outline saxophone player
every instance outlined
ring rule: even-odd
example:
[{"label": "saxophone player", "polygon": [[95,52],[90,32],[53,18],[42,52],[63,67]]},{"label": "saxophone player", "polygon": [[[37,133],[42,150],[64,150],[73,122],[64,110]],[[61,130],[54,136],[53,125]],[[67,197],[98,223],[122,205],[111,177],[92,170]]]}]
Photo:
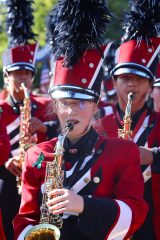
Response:
[{"label": "saxophone player", "polygon": [[[1,167],[1,171],[0,178],[5,178],[9,185],[8,190],[11,188],[13,192],[13,195],[17,195],[17,191],[15,188],[15,180],[14,176],[21,176],[21,165],[19,161],[19,138],[20,116],[20,107],[23,106],[24,95],[24,91],[21,87],[21,83],[24,83],[28,90],[30,90],[32,85],[35,73],[32,69],[26,70],[24,65],[20,70],[18,65],[16,69],[12,70],[11,68],[5,70],[5,78],[8,85],[7,87],[8,91],[8,96],[6,100],[1,100],[0,105],[3,109],[2,116],[4,119],[7,126],[7,131],[10,138],[11,150],[9,158],[5,165]],[[43,141],[47,140],[50,136],[49,128],[47,126],[50,119],[47,116],[47,107],[50,103],[50,99],[30,94],[31,104],[31,117],[28,121],[27,127],[29,132],[37,135],[37,143]],[[19,206],[17,203],[18,201],[20,204],[20,196],[16,196],[18,197],[13,198],[13,202],[15,202],[17,207],[16,208],[11,206],[12,210],[7,213],[7,219],[11,212],[13,211],[17,213]],[[10,228],[8,224],[7,225],[9,229],[10,230],[6,230],[7,236],[12,228],[12,221],[10,218]],[[23,63],[27,66],[27,62]],[[57,134],[55,130],[54,134]],[[6,207],[8,208],[8,203]],[[12,182],[10,185],[10,181]],[[12,232],[13,235],[13,229]]]},{"label": "saxophone player", "polygon": [[[45,212],[49,213],[46,218],[51,215],[55,216],[60,214],[63,221],[62,227],[60,230],[60,239],[71,240],[81,240],[127,239],[140,227],[144,220],[147,212],[147,206],[143,198],[143,180],[139,165],[139,152],[137,146],[133,142],[120,139],[108,139],[98,134],[93,127],[93,119],[96,112],[100,94],[100,89],[102,77],[101,73],[103,61],[107,54],[110,47],[111,43],[100,45],[98,35],[102,39],[102,29],[105,29],[107,19],[110,20],[110,14],[108,8],[103,1],[75,1],[70,4],[69,0],[60,1],[49,17],[50,23],[57,30],[50,29],[53,34],[52,39],[54,45],[53,51],[57,57],[54,72],[52,79],[53,83],[49,90],[54,108],[60,122],[61,128],[63,130],[68,122],[73,123],[73,128],[68,132],[63,144],[64,151],[63,158],[64,181],[62,187],[56,187],[46,192],[46,166],[48,162],[53,163],[54,155],[54,150],[58,140],[56,137],[51,140],[37,145],[27,151],[22,176],[24,183],[22,187],[22,198],[20,210],[14,220],[15,240],[31,239],[29,233],[41,223],[40,217],[42,198],[43,194],[47,195],[45,206]],[[33,234],[36,239],[41,239],[38,234]],[[54,182],[54,177],[47,182]],[[72,21],[73,29],[69,28]],[[101,29],[97,29],[96,26],[101,26]],[[53,15],[57,18],[52,19]]]},{"label": "saxophone player", "polygon": [[[4,194],[8,195],[11,190],[12,192],[12,204],[6,202],[6,210],[3,207],[5,223],[4,225],[6,228],[6,236],[8,236],[8,239],[13,239],[12,219],[18,211],[20,202],[20,196],[18,196],[16,186],[16,182],[15,180],[17,176],[20,177],[22,172],[19,156],[19,140],[20,134],[19,130],[20,124],[20,107],[23,106],[24,95],[24,91],[21,87],[21,83],[24,83],[28,90],[30,90],[33,82],[34,74],[33,70],[24,69],[24,64],[22,69],[9,69],[5,70],[5,78],[7,83],[8,95],[7,99],[0,101],[0,105],[3,109],[2,116],[5,122],[10,139],[11,149],[8,161],[6,161],[5,165],[1,166],[0,173],[0,177],[3,181],[3,185],[1,181],[1,191],[5,186],[5,191],[0,192],[0,197],[4,200]],[[31,104],[31,117],[28,121],[27,127],[30,134],[36,134],[37,143],[43,141],[47,140],[50,136],[49,129],[47,128],[47,124],[50,119],[47,116],[47,107],[50,103],[50,99],[30,94]],[[8,212],[9,205],[11,208]],[[7,212],[5,216],[5,211]],[[6,223],[6,218],[8,220]],[[27,63],[25,63],[27,67]],[[19,66],[16,67],[19,68]]]},{"label": "saxophone player", "polygon": [[[123,40],[117,52],[116,58],[117,62],[111,73],[113,78],[113,83],[118,95],[118,104],[112,109],[112,113],[101,119],[102,127],[109,137],[118,137],[118,129],[123,128],[123,120],[125,115],[125,111],[127,103],[127,97],[130,92],[134,92],[134,97],[131,109],[131,127],[132,135],[131,140],[135,142],[139,147],[141,159],[141,170],[143,174],[145,185],[144,197],[149,206],[149,212],[145,221],[141,228],[137,231],[133,237],[134,240],[138,240],[142,239],[149,240],[156,240],[160,239],[159,222],[160,224],[160,209],[159,205],[160,199],[160,165],[160,153],[159,149],[160,143],[160,121],[159,114],[155,112],[147,106],[147,99],[149,95],[155,79],[158,56],[160,49],[160,31],[154,31],[157,29],[156,20],[160,10],[159,5],[159,1],[155,1],[152,6],[152,1],[143,1],[138,3],[133,1],[131,4],[131,9],[124,25],[126,30],[124,34]],[[148,26],[148,21],[152,22],[152,26]],[[139,13],[136,19],[134,13]],[[139,39],[143,39],[140,42]]]},{"label": "saxophone player", "polygon": [[[139,166],[139,153],[138,149],[134,143],[121,140],[111,140],[100,137],[92,127],[92,120],[94,115],[97,110],[97,92],[91,91],[86,92],[86,88],[82,88],[81,78],[77,78],[76,85],[72,83],[69,77],[65,81],[65,85],[55,86],[50,90],[56,112],[62,128],[63,129],[68,121],[72,121],[74,124],[73,130],[69,132],[64,143],[65,176],[64,187],[51,190],[49,194],[51,200],[47,201],[49,212],[55,214],[63,214],[64,217],[61,232],[61,239],[71,240],[80,239],[86,240],[91,239],[101,240],[106,239],[116,239],[117,234],[122,239],[128,238],[143,222],[146,214],[147,206],[143,199],[143,181]],[[15,239],[23,240],[25,235],[31,227],[39,223],[40,215],[40,206],[38,203],[42,195],[41,189],[44,189],[45,173],[45,166],[48,161],[52,162],[54,157],[53,150],[56,144],[57,138],[53,138],[52,140],[42,143],[28,150],[26,155],[22,178],[24,181],[22,188],[22,200],[19,214],[14,218]],[[115,145],[119,153],[119,159],[115,151]],[[59,68],[62,62],[59,60],[57,63]],[[56,79],[58,85],[63,83]],[[120,176],[116,182],[116,175]],[[64,68],[61,66],[60,72]],[[60,90],[61,95],[57,94]],[[111,174],[114,172],[118,175]],[[110,196],[114,195],[114,199]],[[69,71],[68,76],[71,76]],[[57,99],[56,95],[60,96]]]}]

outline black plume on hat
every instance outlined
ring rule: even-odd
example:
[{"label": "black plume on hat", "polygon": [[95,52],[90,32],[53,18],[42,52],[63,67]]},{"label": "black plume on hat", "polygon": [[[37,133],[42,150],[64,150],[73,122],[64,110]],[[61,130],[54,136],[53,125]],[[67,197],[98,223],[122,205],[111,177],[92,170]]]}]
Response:
[{"label": "black plume on hat", "polygon": [[53,52],[55,55],[55,60],[62,56],[64,57],[64,66],[71,68],[77,63],[82,55],[86,50],[95,49],[99,49],[104,43],[105,34],[106,30],[106,26],[110,21],[112,16],[106,4],[105,0],[59,0],[57,5],[48,16],[48,35],[50,43],[52,46]]},{"label": "black plume on hat", "polygon": [[122,43],[136,38],[139,43],[142,39],[149,43],[149,39],[153,37],[158,37],[160,34],[160,0],[131,0],[130,3],[130,12],[125,16],[123,29],[125,30],[125,33],[122,39]]},{"label": "black plume on hat", "polygon": [[8,0],[6,1],[7,9],[7,13],[6,26],[9,39],[9,47],[14,47],[27,44],[29,41],[30,40],[34,40],[35,35],[32,31],[32,26],[34,21],[33,14],[32,3],[34,2],[31,0]]}]

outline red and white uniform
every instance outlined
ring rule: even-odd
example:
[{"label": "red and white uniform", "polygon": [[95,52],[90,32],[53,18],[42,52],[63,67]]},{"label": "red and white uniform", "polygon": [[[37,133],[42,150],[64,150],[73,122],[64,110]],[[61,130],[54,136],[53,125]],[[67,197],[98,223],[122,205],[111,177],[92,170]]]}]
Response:
[{"label": "red and white uniform", "polygon": [[[21,197],[18,193],[17,186],[16,177],[7,170],[3,164],[0,168],[0,197],[2,206],[1,211],[2,209],[2,216],[5,233],[7,239],[13,239],[13,230],[12,221],[15,216],[18,212],[20,204]],[[11,158],[17,156],[19,152],[19,140],[20,114],[18,105],[14,101],[13,103],[9,97],[5,100],[0,100],[0,106],[3,110],[1,116],[1,117],[5,123],[7,132],[9,136],[10,144],[11,148],[8,154],[7,158]],[[45,98],[33,95],[31,95],[31,115],[39,119],[46,124],[48,130],[47,133],[42,133],[38,131],[36,133],[38,142],[41,142],[51,138],[57,131],[57,126],[54,130],[54,125],[57,125],[53,118],[49,114],[49,105],[51,102],[49,98]],[[5,149],[3,145],[4,152],[2,153],[5,154]],[[12,195],[12,201],[9,200]],[[7,143],[6,146],[7,148]]]},{"label": "red and white uniform", "polygon": [[[92,146],[92,150],[90,154],[84,157],[82,164],[75,176],[74,183],[68,188],[84,197],[84,209],[83,213],[76,216],[66,212],[63,216],[64,220],[60,239],[71,240],[105,240],[109,240],[113,239],[118,240],[126,239],[131,235],[141,226],[146,216],[147,210],[147,206],[143,199],[143,190],[144,186],[140,168],[139,157],[139,153],[138,149],[134,143],[123,140],[115,139],[107,139],[103,137],[97,137],[96,144]],[[41,143],[27,151],[23,176],[25,179],[22,191],[22,199],[19,213],[14,220],[15,240],[23,240],[27,230],[39,223],[40,213],[40,207],[38,203],[39,195],[42,190],[44,185],[44,181],[46,161],[53,161],[53,156],[51,157],[57,139],[56,138],[47,142]],[[32,166],[37,160],[40,153],[44,153],[44,160],[40,169]],[[78,162],[78,158],[66,172],[66,177],[70,178],[74,172],[74,167]],[[88,145],[90,144],[88,140]]]},{"label": "red and white uniform", "polygon": [[[18,154],[19,138],[20,115],[19,108],[19,107],[10,100],[10,98],[8,98],[5,100],[0,101],[0,105],[3,110],[2,115],[2,117],[5,122],[7,130],[7,132],[9,135],[12,149],[11,150],[12,156],[16,156]],[[51,102],[50,98],[46,98],[37,96],[35,95],[31,95],[31,115],[39,119],[43,122],[46,122],[53,119],[53,116],[49,116],[49,104],[51,104]],[[47,140],[48,138],[47,134],[37,131],[37,142],[41,142]]]},{"label": "red and white uniform", "polygon": [[[160,161],[160,152],[157,152],[157,154],[153,154],[154,160],[152,166],[142,166],[142,170],[144,178],[145,184],[145,189],[144,198],[148,203],[150,207],[150,211],[149,211],[147,219],[142,227],[135,235],[133,239],[137,240],[142,239],[149,240],[153,239],[154,240],[160,240],[160,233],[159,229],[160,217]],[[160,147],[160,114],[153,111],[144,106],[137,115],[136,117],[132,116],[132,127],[134,124],[133,131],[133,141],[139,146],[146,146],[150,148],[156,147]],[[123,118],[120,114],[119,108],[115,107],[108,106],[104,106],[103,113],[104,111],[106,115],[98,121],[101,121],[101,127],[97,129],[98,132],[105,133],[109,137],[118,137],[118,128],[122,128],[123,122]]]}]

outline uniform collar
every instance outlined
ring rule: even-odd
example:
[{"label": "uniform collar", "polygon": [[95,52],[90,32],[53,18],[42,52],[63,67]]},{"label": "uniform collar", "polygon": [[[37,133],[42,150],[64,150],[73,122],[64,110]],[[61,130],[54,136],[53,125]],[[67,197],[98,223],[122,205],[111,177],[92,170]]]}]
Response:
[{"label": "uniform collar", "polygon": [[23,101],[18,102],[16,99],[9,94],[7,98],[7,102],[9,105],[9,107],[10,105],[16,114],[20,114],[20,106],[24,105],[23,104]]},{"label": "uniform collar", "polygon": [[96,131],[95,131],[92,126],[89,131],[75,144],[71,144],[68,138],[67,137],[64,143],[65,153],[68,155],[82,155],[86,156],[90,154],[92,151],[94,146],[98,139],[98,135]]},{"label": "uniform collar", "polygon": [[[133,130],[136,124],[140,118],[140,117],[145,110],[149,111],[148,110],[147,103],[145,103],[143,107],[131,116],[132,120],[132,128]],[[123,121],[124,116],[125,114],[121,109],[118,103],[116,106],[116,108],[119,114],[121,120]]]}]

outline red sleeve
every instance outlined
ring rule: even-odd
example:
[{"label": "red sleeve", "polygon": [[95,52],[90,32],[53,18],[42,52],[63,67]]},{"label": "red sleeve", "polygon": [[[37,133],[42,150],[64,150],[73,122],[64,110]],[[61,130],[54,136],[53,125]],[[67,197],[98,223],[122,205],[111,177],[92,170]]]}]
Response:
[{"label": "red sleeve", "polygon": [[159,228],[160,220],[160,173],[156,172],[158,173],[152,173],[152,187],[154,202],[154,211],[153,216],[154,222],[154,226],[156,237],[156,239],[160,239],[160,232]]},{"label": "red sleeve", "polygon": [[40,182],[38,182],[38,180],[35,175],[35,171],[34,167],[32,167],[31,161],[28,160],[33,157],[33,162],[35,161],[36,163],[38,156],[39,155],[33,154],[32,149],[32,148],[26,152],[24,168],[23,167],[22,178],[22,183],[23,181],[22,190],[22,195],[21,204],[20,208],[19,213],[15,218],[13,222],[15,233],[15,239],[17,239],[19,235],[22,231],[27,225],[34,225],[38,224],[39,220],[40,209],[38,203],[38,197],[40,186]]},{"label": "red sleeve", "polygon": [[132,142],[125,141],[126,143],[126,154],[125,156],[119,165],[119,172],[117,186],[116,184],[115,191],[116,199],[125,202],[132,210],[132,223],[130,228],[130,232],[133,234],[143,223],[146,217],[147,213],[148,207],[146,203],[143,198],[144,190],[144,182],[140,166],[140,154],[137,145]]},{"label": "red sleeve", "polygon": [[[94,169],[93,176],[99,176],[100,182],[96,189],[95,195],[92,197],[85,198],[85,204],[84,211],[79,218],[78,229],[92,240],[94,239],[98,240],[103,239],[115,239],[117,235],[121,239],[126,239],[136,231],[144,222],[148,208],[143,198],[144,184],[140,168],[140,162],[139,151],[136,145],[131,142],[110,139],[108,144],[106,144],[102,162],[101,161],[99,166],[98,160]],[[97,171],[101,165],[102,174]],[[110,194],[108,197],[108,190]]]}]

